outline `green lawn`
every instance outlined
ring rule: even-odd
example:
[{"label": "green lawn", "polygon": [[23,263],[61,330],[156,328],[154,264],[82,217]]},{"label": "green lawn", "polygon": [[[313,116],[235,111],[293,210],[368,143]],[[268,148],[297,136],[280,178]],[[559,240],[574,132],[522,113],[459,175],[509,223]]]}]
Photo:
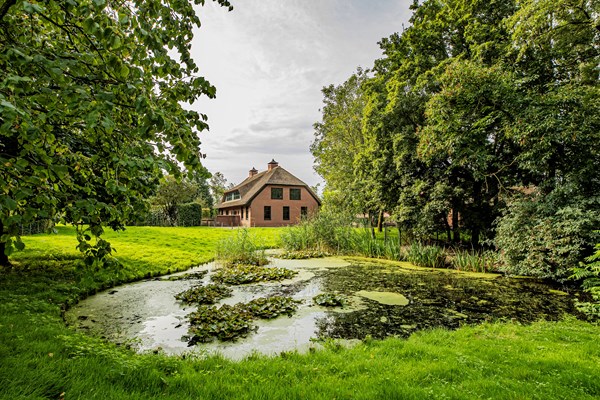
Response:
[{"label": "green lawn", "polygon": [[[462,328],[457,331],[436,330],[418,333],[407,340],[368,341],[350,349],[341,348],[334,343],[326,343],[326,350],[303,355],[287,353],[275,358],[253,357],[238,363],[219,358],[171,357],[158,354],[135,354],[128,350],[84,335],[64,326],[60,311],[90,293],[123,282],[181,269],[212,259],[217,239],[233,234],[234,230],[215,228],[155,228],[133,227],[123,233],[106,235],[116,249],[123,267],[104,270],[85,268],[76,249],[73,229],[61,227],[58,235],[37,235],[24,238],[28,248],[12,257],[16,267],[10,270],[0,270],[0,399],[188,399],[269,399],[420,399],[439,398],[462,399],[591,399],[600,397],[600,326],[570,319],[555,323],[541,321],[529,326],[507,323],[496,323]],[[276,246],[279,229],[254,228],[250,232],[260,236],[264,247]]]}]

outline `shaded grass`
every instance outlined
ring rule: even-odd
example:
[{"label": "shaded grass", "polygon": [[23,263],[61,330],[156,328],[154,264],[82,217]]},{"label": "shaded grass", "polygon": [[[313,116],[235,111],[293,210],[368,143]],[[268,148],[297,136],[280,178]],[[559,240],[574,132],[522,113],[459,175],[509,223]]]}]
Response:
[{"label": "shaded grass", "polygon": [[[237,363],[217,357],[204,358],[200,356],[170,357],[159,354],[134,354],[126,349],[82,334],[65,327],[60,315],[64,302],[85,295],[90,289],[119,283],[118,272],[127,278],[138,279],[148,271],[162,272],[212,258],[218,236],[232,231],[210,228],[138,228],[111,239],[124,266],[120,271],[98,271],[84,268],[75,249],[75,240],[67,228],[49,240],[47,235],[27,237],[28,249],[15,255],[16,269],[0,271],[0,399],[60,399],[63,392],[66,399],[322,399],[413,399],[436,398],[463,399],[493,398],[498,399],[591,399],[600,397],[600,327],[573,319],[555,323],[542,321],[528,326],[508,323],[465,327],[453,332],[439,329],[417,333],[407,340],[366,341],[348,350],[333,342],[324,342],[325,350],[306,354],[286,353],[274,358],[254,356]],[[276,236],[277,230],[264,230],[265,244],[269,243],[269,235]],[[188,244],[173,243],[175,237],[183,238]],[[192,249],[205,240],[207,249]]]}]

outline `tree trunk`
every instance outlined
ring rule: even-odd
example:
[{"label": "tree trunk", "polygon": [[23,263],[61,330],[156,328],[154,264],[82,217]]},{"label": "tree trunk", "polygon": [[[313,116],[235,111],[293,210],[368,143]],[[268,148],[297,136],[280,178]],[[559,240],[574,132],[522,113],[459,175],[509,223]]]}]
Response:
[{"label": "tree trunk", "polygon": [[376,237],[373,220],[374,220],[374,216],[370,211],[369,214],[369,223],[370,227],[371,235],[373,239],[376,239]]},{"label": "tree trunk", "polygon": [[378,232],[382,232],[383,220],[383,211],[380,211],[378,217],[378,222],[377,224]]},{"label": "tree trunk", "polygon": [[[5,253],[6,247],[6,243],[0,240],[0,266],[9,266],[11,265],[7,255]],[[4,227],[2,222],[0,220],[0,238],[4,233]]]},{"label": "tree trunk", "polygon": [[460,231],[458,213],[458,212],[455,206],[452,210],[452,222],[453,238],[453,242],[457,244],[460,243]]}]

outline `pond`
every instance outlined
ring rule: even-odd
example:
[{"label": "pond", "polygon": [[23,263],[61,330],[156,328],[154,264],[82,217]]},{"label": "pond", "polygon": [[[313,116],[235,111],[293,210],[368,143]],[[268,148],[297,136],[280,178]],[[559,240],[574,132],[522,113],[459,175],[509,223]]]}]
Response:
[{"label": "pond", "polygon": [[[364,259],[327,257],[319,259],[297,260],[272,259],[271,266],[286,268],[299,272],[293,279],[232,286],[232,294],[218,303],[232,305],[261,297],[288,296],[300,302],[292,317],[282,316],[269,320],[256,319],[251,323],[256,327],[247,336],[231,342],[216,341],[189,346],[187,315],[196,310],[197,306],[185,305],[175,299],[175,295],[194,286],[205,285],[211,281],[211,276],[218,267],[212,262],[187,271],[197,273],[191,279],[171,280],[169,276],[121,286],[87,298],[66,313],[67,324],[114,342],[131,346],[140,351],[163,351],[170,355],[193,351],[204,354],[219,353],[231,359],[241,359],[256,352],[271,355],[287,351],[305,351],[318,346],[321,339],[338,339],[351,344],[368,336],[379,340],[390,336],[407,337],[416,331],[436,327],[455,329],[462,325],[498,320],[526,323],[541,319],[556,320],[567,314],[578,315],[573,302],[582,294],[569,289],[526,278],[508,278],[493,274],[467,274],[449,270],[434,270],[418,268],[407,263],[385,262]],[[343,307],[325,307],[316,305],[312,298],[322,293],[337,293],[347,299]]]}]

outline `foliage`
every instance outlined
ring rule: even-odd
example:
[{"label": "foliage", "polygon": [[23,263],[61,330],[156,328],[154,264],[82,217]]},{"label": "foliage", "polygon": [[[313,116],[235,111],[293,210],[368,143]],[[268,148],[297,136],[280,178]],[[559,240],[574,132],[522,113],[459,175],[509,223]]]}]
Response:
[{"label": "foliage", "polygon": [[263,319],[272,319],[277,317],[280,315],[285,315],[290,316],[295,312],[300,301],[295,300],[289,297],[279,296],[272,296],[270,297],[258,298],[252,300],[246,304],[241,305],[241,307],[247,310],[253,317]]},{"label": "foliage", "polygon": [[443,248],[436,246],[432,246],[424,245],[418,242],[413,242],[407,251],[407,260],[415,265],[428,268],[442,268],[446,266],[446,254]]},{"label": "foliage", "polygon": [[245,309],[236,305],[233,306],[225,304],[218,308],[215,306],[199,306],[197,310],[187,316],[191,325],[188,331],[192,336],[189,341],[190,346],[199,342],[208,342],[216,338],[220,340],[234,340],[249,333],[252,328],[252,315]]},{"label": "foliage", "polygon": [[356,185],[354,178],[354,155],[358,153],[363,145],[364,139],[361,131],[362,121],[362,111],[364,107],[365,99],[361,86],[367,78],[366,72],[359,68],[347,81],[338,86],[330,85],[322,89],[323,96],[322,121],[314,124],[315,138],[311,146],[311,151],[315,159],[315,170],[328,182],[323,194],[328,200],[325,204],[334,211],[360,211],[361,197],[364,191]]},{"label": "foliage", "polygon": [[200,342],[207,342],[213,340],[215,337],[222,341],[233,340],[246,335],[254,328],[251,324],[253,319],[257,318],[264,319],[272,319],[284,314],[290,316],[295,312],[298,302],[289,297],[273,296],[274,297],[258,298],[253,300],[248,303],[238,303],[232,306],[228,305],[223,305],[218,308],[215,306],[200,306],[197,311],[187,315],[190,322],[189,334],[193,335],[190,340],[190,344],[194,344]]},{"label": "foliage", "polygon": [[314,303],[321,306],[330,307],[344,307],[347,303],[347,298],[343,295],[335,293],[322,293],[312,298]]},{"label": "foliage", "polygon": [[176,226],[200,226],[203,216],[203,209],[202,204],[198,203],[187,203],[185,204],[181,204],[177,206],[177,219]]},{"label": "foliage", "polygon": [[498,259],[499,255],[497,253],[490,251],[480,252],[482,251],[470,251],[460,250],[456,249],[450,260],[451,264],[456,270],[472,272],[492,272],[498,270]]},{"label": "foliage", "polygon": [[[19,227],[41,218],[87,226],[77,238],[82,242],[80,249],[91,255],[102,256],[111,249],[102,240],[92,244],[88,237],[101,235],[105,226],[120,231],[126,222],[144,213],[147,208],[146,199],[152,194],[163,169],[178,175],[182,167],[189,171],[200,170],[199,133],[207,128],[207,116],[184,107],[183,103],[193,104],[200,96],[214,97],[216,89],[200,75],[190,52],[193,29],[201,24],[191,2],[175,0],[137,0],[126,2],[95,0],[33,2],[8,0],[0,8],[0,197],[0,264],[8,263],[7,255],[24,246],[19,235]],[[217,0],[220,4],[229,6],[228,0]]]},{"label": "foliage", "polygon": [[216,172],[211,176],[209,185],[214,205],[219,204],[222,200],[223,195],[228,186],[227,184],[227,180],[221,172]]},{"label": "foliage", "polygon": [[583,280],[583,287],[586,292],[589,292],[592,298],[593,302],[578,302],[576,305],[579,310],[591,317],[595,319],[600,319],[600,244],[596,244],[596,253],[586,259],[587,263],[586,264],[582,264],[578,267],[573,268],[573,272],[572,279]]},{"label": "foliage", "polygon": [[155,195],[152,199],[152,203],[156,206],[160,207],[170,226],[195,226],[199,225],[202,218],[202,210],[203,206],[212,206],[212,199],[208,193],[208,186],[204,177],[208,173],[204,170],[202,174],[195,173],[196,178],[194,180],[184,177],[177,179],[176,177],[169,175],[163,177],[159,185]]},{"label": "foliage", "polygon": [[204,286],[196,286],[175,295],[176,299],[188,304],[213,304],[222,299],[231,296],[232,290],[226,286],[217,284],[209,284]]},{"label": "foliage", "polygon": [[[458,244],[469,237],[473,249],[482,250],[485,244],[494,243],[505,256],[506,270],[564,280],[570,268],[587,256],[594,243],[600,186],[598,139],[600,130],[600,94],[598,1],[536,0],[489,2],[474,0],[427,1],[413,2],[410,26],[378,43],[384,54],[357,86],[354,74],[342,86],[325,88],[323,119],[315,126],[316,138],[313,150],[318,167],[329,188],[338,186],[343,173],[345,190],[361,192],[325,195],[324,209],[350,198],[358,211],[390,213],[405,239],[422,242],[439,233]],[[535,213],[520,212],[513,193],[538,190],[540,207]],[[359,237],[362,253],[379,257],[383,250],[378,244]],[[345,137],[341,119],[361,121],[360,129],[354,124]],[[583,215],[590,215],[590,223],[585,223]],[[526,229],[519,230],[521,218]]]},{"label": "foliage", "polygon": [[572,190],[556,190],[545,196],[538,194],[516,197],[509,205],[505,215],[498,221],[496,244],[502,251],[502,270],[510,274],[529,275],[565,281],[571,273],[571,269],[590,254],[600,235],[595,229],[600,225],[600,198],[583,198]]},{"label": "foliage", "polygon": [[213,281],[232,285],[236,285],[266,281],[279,281],[285,279],[289,279],[295,276],[297,272],[285,268],[273,267],[266,267],[251,265],[243,265],[237,264],[235,265],[222,267],[215,272],[212,276]]},{"label": "foliage", "polygon": [[237,229],[235,235],[226,238],[218,242],[216,253],[216,259],[220,262],[227,266],[244,265],[252,265],[259,266],[268,264],[264,249],[259,246],[257,237],[251,234],[249,228]]}]

